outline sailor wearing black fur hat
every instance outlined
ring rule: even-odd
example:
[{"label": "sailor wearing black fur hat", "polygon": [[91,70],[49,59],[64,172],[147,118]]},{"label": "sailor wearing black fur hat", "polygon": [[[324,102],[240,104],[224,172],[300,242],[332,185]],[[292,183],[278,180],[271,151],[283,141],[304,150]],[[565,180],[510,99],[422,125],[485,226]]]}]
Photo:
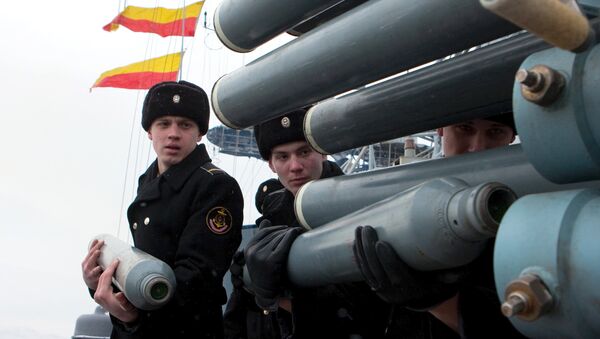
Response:
[{"label": "sailor wearing black fur hat", "polygon": [[[272,171],[276,173],[282,185],[295,196],[297,191],[304,183],[321,177],[326,156],[318,153],[310,147],[305,138],[303,131],[303,120],[307,110],[301,109],[277,118],[272,119],[254,127],[255,138],[261,155],[268,163]],[[332,165],[326,162],[325,166]],[[341,174],[340,168],[337,174]]]},{"label": "sailor wearing black fur hat", "polygon": [[512,111],[480,119],[476,119],[439,128],[437,130],[438,135],[442,137],[442,144],[443,152],[446,157],[461,154],[480,151],[510,144],[515,140],[516,134],[516,130]]},{"label": "sailor wearing black fur hat", "polygon": [[207,96],[201,88],[186,81],[159,83],[149,90],[144,103],[141,126],[146,130],[158,157],[139,179],[138,195],[126,211],[135,247],[148,253],[167,263],[174,271],[177,282],[175,294],[171,301],[162,308],[152,311],[138,310],[129,303],[120,292],[114,293],[111,284],[111,279],[118,262],[113,263],[101,275],[97,260],[102,248],[102,242],[94,244],[82,264],[84,280],[94,295],[94,299],[110,313],[113,326],[112,338],[223,338],[223,329],[221,305],[227,301],[222,279],[241,240],[241,231],[243,203],[241,191],[236,181],[212,163],[203,144],[198,144],[208,127],[209,109]]},{"label": "sailor wearing black fur hat", "polygon": [[274,147],[291,142],[300,141],[306,141],[303,131],[303,120],[307,110],[301,109],[287,114],[278,118],[272,119],[254,127],[254,134],[259,150],[259,152],[264,160],[269,161]]},{"label": "sailor wearing black fur hat", "polygon": [[178,82],[162,82],[150,88],[144,100],[142,112],[142,126],[146,132],[148,131],[153,121],[162,116],[176,116],[185,117],[195,122],[201,135],[206,135],[208,128],[210,110],[207,95],[200,87],[192,83],[182,80]]},{"label": "sailor wearing black fur hat", "polygon": [[[295,238],[303,231],[296,219],[293,209],[294,197],[300,187],[308,181],[339,175],[343,173],[335,163],[326,161],[326,157],[311,148],[303,135],[303,121],[306,110],[298,110],[268,121],[254,127],[255,135],[260,153],[277,176],[283,188],[268,194],[261,205],[263,216],[258,219],[259,230],[248,243],[243,254],[236,255],[231,269],[233,284],[237,287],[232,294],[225,313],[226,338],[348,338],[355,336],[365,338],[382,337],[387,306],[380,300],[373,298],[369,287],[364,283],[333,285],[315,288],[300,288],[289,286],[285,269],[290,247]],[[245,261],[252,284],[244,287],[254,292],[254,296],[244,290],[240,274]],[[257,193],[257,197],[263,198],[262,194]],[[293,294],[290,300],[287,293]]]}]

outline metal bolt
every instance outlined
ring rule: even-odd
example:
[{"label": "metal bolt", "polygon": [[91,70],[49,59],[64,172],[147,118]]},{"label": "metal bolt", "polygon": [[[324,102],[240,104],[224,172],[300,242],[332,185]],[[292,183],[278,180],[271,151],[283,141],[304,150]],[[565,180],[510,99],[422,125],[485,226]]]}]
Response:
[{"label": "metal bolt", "polygon": [[527,298],[520,294],[511,294],[506,301],[502,304],[501,309],[502,314],[507,317],[511,317],[519,314],[524,311],[527,307]]},{"label": "metal bolt", "polygon": [[545,81],[542,73],[533,70],[529,71],[525,69],[519,69],[516,74],[515,79],[523,85],[527,86],[529,91],[534,92],[538,92],[544,87]]},{"label": "metal bolt", "polygon": [[559,72],[545,65],[537,65],[529,69],[521,69],[516,73],[515,78],[521,85],[521,95],[527,100],[542,106],[548,106],[557,100],[566,84],[566,81],[563,75]]},{"label": "metal bolt", "polygon": [[527,273],[522,275],[517,279],[510,282],[507,286],[505,292],[505,300],[501,307],[501,312],[507,317],[518,316],[520,320],[530,321],[534,321],[551,310],[553,303],[553,298],[540,278],[533,274]]}]

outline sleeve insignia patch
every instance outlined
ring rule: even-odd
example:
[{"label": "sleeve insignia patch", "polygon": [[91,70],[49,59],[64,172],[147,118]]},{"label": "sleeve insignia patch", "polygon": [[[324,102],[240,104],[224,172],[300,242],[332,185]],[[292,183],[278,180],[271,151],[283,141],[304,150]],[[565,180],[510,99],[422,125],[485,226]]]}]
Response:
[{"label": "sleeve insignia patch", "polygon": [[232,224],[232,216],[229,210],[223,207],[213,207],[207,214],[206,219],[206,223],[208,227],[213,233],[218,234],[223,234],[227,233],[230,229]]}]

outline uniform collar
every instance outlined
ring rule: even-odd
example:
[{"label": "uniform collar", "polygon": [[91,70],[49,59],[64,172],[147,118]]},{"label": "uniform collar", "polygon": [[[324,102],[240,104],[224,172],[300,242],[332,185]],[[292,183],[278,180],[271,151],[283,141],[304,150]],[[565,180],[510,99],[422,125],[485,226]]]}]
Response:
[{"label": "uniform collar", "polygon": [[341,169],[336,163],[329,161],[325,160],[323,163],[322,172],[320,179],[323,179],[336,176],[343,175],[344,173]]},{"label": "uniform collar", "polygon": [[[265,197],[263,201],[263,214],[267,211],[274,213],[281,210],[285,210],[289,206],[293,206],[294,201],[295,197],[291,192],[285,188],[280,189],[272,192]],[[323,161],[323,170],[320,179],[343,175],[344,173],[336,163],[329,161]]]},{"label": "uniform collar", "polygon": [[179,191],[191,175],[200,167],[211,160],[207,152],[204,144],[199,144],[188,156],[179,163],[170,167],[161,176],[175,191]]}]

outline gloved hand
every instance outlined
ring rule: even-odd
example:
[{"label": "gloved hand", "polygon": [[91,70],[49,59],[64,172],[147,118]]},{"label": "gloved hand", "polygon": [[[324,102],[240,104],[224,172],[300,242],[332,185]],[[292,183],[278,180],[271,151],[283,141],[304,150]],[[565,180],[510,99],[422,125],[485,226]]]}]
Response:
[{"label": "gloved hand", "polygon": [[272,226],[270,220],[263,220],[259,226],[259,230],[246,246],[244,253],[247,268],[252,282],[252,286],[258,306],[265,310],[272,311],[277,310],[278,298],[282,296],[287,275],[286,269],[288,256],[292,243],[302,230],[297,227],[291,227],[283,225],[277,226]]},{"label": "gloved hand", "polygon": [[[401,260],[390,244],[379,240],[375,229],[370,226],[358,226],[355,231],[355,241],[353,245],[353,250],[360,270],[368,285],[385,301],[389,303],[402,305],[414,309],[422,310],[430,308],[451,297],[457,292],[454,282],[458,280],[458,275],[452,272],[420,272],[410,267]],[[454,277],[450,282],[444,281],[449,275]]]}]

